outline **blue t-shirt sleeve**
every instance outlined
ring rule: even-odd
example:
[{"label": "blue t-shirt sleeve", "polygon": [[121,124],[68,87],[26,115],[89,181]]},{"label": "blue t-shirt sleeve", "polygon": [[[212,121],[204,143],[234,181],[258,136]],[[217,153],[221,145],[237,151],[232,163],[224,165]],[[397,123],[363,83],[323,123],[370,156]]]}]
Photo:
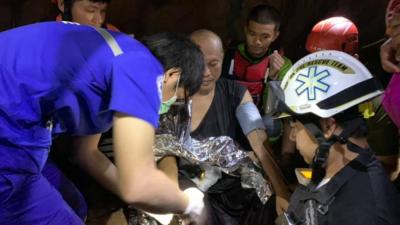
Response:
[{"label": "blue t-shirt sleeve", "polygon": [[111,98],[109,108],[111,110],[127,114],[146,121],[156,128],[158,127],[160,100],[160,91],[157,83],[158,77],[162,76],[163,72],[162,66],[150,52],[144,50],[140,51],[128,52],[123,54],[115,58],[114,60],[111,78]]}]

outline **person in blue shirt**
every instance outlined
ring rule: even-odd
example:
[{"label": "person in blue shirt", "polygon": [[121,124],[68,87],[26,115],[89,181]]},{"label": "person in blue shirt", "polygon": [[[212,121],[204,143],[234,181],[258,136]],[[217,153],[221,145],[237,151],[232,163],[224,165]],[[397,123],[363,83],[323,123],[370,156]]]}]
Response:
[{"label": "person in blue shirt", "polygon": [[[186,38],[175,34],[167,33],[152,36],[144,40],[146,47],[130,37],[119,32],[109,32],[103,29],[71,23],[46,22],[21,27],[0,33],[0,97],[0,224],[84,224],[81,220],[63,200],[61,196],[41,173],[43,166],[46,162],[53,134],[66,133],[74,136],[74,143],[77,150],[75,159],[81,167],[103,185],[121,197],[125,201],[150,212],[170,212],[187,214],[193,221],[200,217],[203,207],[203,195],[192,190],[181,191],[155,166],[152,151],[155,129],[158,125],[159,113],[165,113],[184,87],[185,93],[190,96],[198,90],[201,82],[204,65],[203,57],[199,48]],[[112,125],[114,130],[115,156],[116,165],[110,162],[97,148],[97,142],[102,132],[108,130]]]},{"label": "person in blue shirt", "polygon": [[[64,199],[80,218],[85,219],[88,224],[93,220],[93,215],[97,215],[96,209],[93,205],[92,200],[92,195],[87,195],[92,192],[96,199],[96,204],[100,205],[99,200],[98,193],[92,190],[86,191],[86,187],[94,185],[88,184],[83,184],[80,179],[87,181],[92,180],[87,177],[78,178],[77,174],[82,175],[81,171],[77,167],[76,174],[70,172],[70,168],[76,168],[68,161],[66,156],[67,152],[73,152],[69,149],[64,151],[64,146],[68,146],[68,135],[62,135],[53,140],[51,152],[45,165],[42,170],[42,173],[45,177],[60,193]],[[107,10],[112,0],[50,0],[53,4],[57,5],[60,14],[56,17],[56,21],[69,21],[78,23],[82,25],[87,25],[105,28],[114,31],[119,31],[116,27],[108,23],[106,18]],[[110,200],[106,199],[109,206],[114,212],[115,204],[109,204]],[[98,187],[89,187],[98,190],[103,190]],[[118,198],[115,202],[121,203]],[[64,173],[60,172],[61,169]],[[105,195],[101,193],[103,197]],[[96,220],[96,225],[98,224]]]}]

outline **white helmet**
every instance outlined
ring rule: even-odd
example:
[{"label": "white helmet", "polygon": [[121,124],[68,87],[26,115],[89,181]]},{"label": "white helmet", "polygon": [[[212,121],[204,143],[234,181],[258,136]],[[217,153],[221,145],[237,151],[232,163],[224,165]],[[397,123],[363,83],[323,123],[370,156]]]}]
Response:
[{"label": "white helmet", "polygon": [[282,81],[280,86],[283,91],[284,99],[280,98],[291,111],[296,114],[304,114],[311,113],[323,118],[330,117],[347,109],[374,97],[382,93],[376,81],[366,67],[355,58],[343,52],[330,50],[328,51],[321,51],[310,54],[297,61],[287,73]]}]

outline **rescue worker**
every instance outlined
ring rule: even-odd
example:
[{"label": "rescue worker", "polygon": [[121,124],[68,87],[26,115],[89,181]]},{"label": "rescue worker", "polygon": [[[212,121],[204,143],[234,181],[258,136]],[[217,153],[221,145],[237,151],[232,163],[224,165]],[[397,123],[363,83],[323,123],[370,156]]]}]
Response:
[{"label": "rescue worker", "polygon": [[[73,136],[76,147],[76,159],[79,165],[99,182],[127,202],[149,211],[183,213],[195,220],[201,214],[203,206],[202,193],[192,189],[181,191],[161,172],[156,169],[152,152],[154,130],[158,125],[159,113],[165,113],[177,97],[178,89],[185,88],[189,97],[198,90],[201,82],[204,63],[201,51],[187,38],[174,34],[164,33],[147,38],[145,42],[150,51],[137,41],[128,36],[118,32],[109,32],[103,29],[67,23],[49,22],[19,27],[0,34],[1,51],[0,92],[0,159],[0,224],[84,224],[81,220],[63,200],[59,194],[41,173],[43,166],[46,162],[53,133],[65,132]],[[116,165],[110,162],[97,148],[97,143],[102,132],[106,131],[112,124],[114,129]]]},{"label": "rescue worker", "polygon": [[283,56],[276,50],[271,50],[270,45],[279,37],[280,19],[280,13],[274,8],[265,4],[256,6],[250,10],[246,20],[246,25],[244,26],[245,42],[238,45],[226,52],[223,64],[223,72],[224,76],[235,80],[239,83],[247,87],[255,103],[260,110],[264,101],[262,101],[263,93],[266,92],[265,87],[265,81],[270,79],[275,80],[281,80],[286,72],[290,68],[291,64],[289,59]]},{"label": "rescue worker", "polygon": [[60,12],[56,19],[58,21],[71,21],[76,22],[82,24],[89,25],[97,27],[102,27],[114,31],[120,31],[116,27],[111,24],[106,23],[106,19],[107,9],[111,1],[112,0],[52,0],[53,3],[56,4]]},{"label": "rescue worker", "polygon": [[291,116],[291,138],[305,161],[311,165],[312,171],[311,181],[305,185],[301,185],[292,196],[287,213],[276,221],[277,224],[312,225],[323,224],[363,225],[400,224],[400,195],[389,179],[383,168],[370,149],[366,137],[366,125],[358,109],[359,104],[383,93],[370,72],[355,58],[345,53],[337,51],[320,51],[306,56],[293,65],[280,85],[276,82],[273,87],[276,98],[276,113],[283,112]]},{"label": "rescue worker", "polygon": [[[363,114],[366,119],[368,129],[367,138],[371,148],[377,156],[378,160],[382,162],[389,175],[390,174],[397,170],[399,140],[398,138],[397,129],[385,112],[381,104],[381,95],[364,104],[361,104],[359,109]],[[306,45],[307,51],[311,53],[323,50],[333,50],[342,51],[351,55],[358,59],[359,33],[355,24],[349,19],[342,17],[331,17],[318,22],[312,29],[307,38]],[[288,152],[284,152],[285,157],[291,158],[290,153]],[[385,139],[386,141],[381,141]]]},{"label": "rescue worker", "polygon": [[[125,204],[119,198],[101,186],[87,175],[82,173],[80,169],[70,160],[73,151],[71,143],[71,138],[67,135],[60,135],[53,140],[52,150],[48,160],[43,169],[43,174],[56,189],[60,192],[64,199],[71,207],[88,225],[93,224],[98,225],[105,224],[112,218],[114,219],[125,220],[122,211],[117,211]],[[116,27],[106,22],[107,10],[112,0],[51,0],[52,3],[56,5],[60,12],[55,21],[69,21],[100,28],[101,27],[114,31],[119,31]],[[112,129],[102,135],[99,145],[99,149],[103,152],[104,136],[111,136]],[[106,155],[113,155],[112,148]],[[63,173],[59,172],[59,167]],[[75,183],[73,185],[69,179]],[[114,158],[108,157],[112,160]]]},{"label": "rescue worker", "polygon": [[311,53],[323,50],[333,50],[342,51],[352,55],[358,54],[358,49],[359,37],[358,30],[356,26],[353,22],[348,19],[344,17],[331,17],[320,21],[314,25],[312,29],[307,38],[306,45],[307,51]]}]

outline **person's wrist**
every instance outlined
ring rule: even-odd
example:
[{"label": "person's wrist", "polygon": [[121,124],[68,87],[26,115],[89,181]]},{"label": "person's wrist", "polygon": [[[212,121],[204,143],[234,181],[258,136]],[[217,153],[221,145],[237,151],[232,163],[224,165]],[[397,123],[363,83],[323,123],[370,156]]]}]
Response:
[{"label": "person's wrist", "polygon": [[278,79],[278,74],[279,70],[272,69],[272,71],[270,68],[270,76],[269,74],[268,79],[274,81]]},{"label": "person's wrist", "polygon": [[184,214],[186,210],[189,205],[190,199],[189,201],[189,196],[182,191],[183,196],[182,194],[184,201],[183,199],[184,206],[183,204],[182,211],[178,214]]}]

